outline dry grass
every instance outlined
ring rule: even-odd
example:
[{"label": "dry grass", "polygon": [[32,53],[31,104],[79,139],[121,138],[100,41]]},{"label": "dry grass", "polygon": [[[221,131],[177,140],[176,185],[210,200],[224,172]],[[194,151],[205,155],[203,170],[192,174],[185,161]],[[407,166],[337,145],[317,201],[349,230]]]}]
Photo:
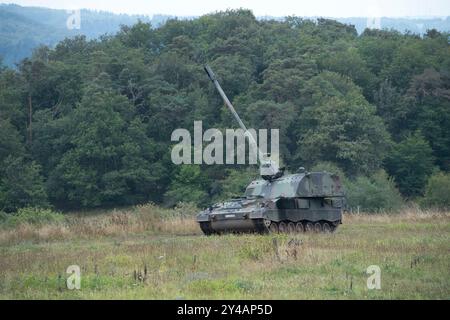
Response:
[{"label": "dry grass", "polygon": [[434,219],[449,218],[449,212],[442,211],[434,209],[422,209],[415,205],[411,205],[406,207],[395,213],[383,212],[375,214],[359,213],[360,214],[352,213],[348,213],[344,215],[344,221],[354,222],[358,221],[365,222],[382,222],[386,223],[406,221],[411,222],[427,220]]},{"label": "dry grass", "polygon": [[165,210],[151,204],[147,204],[124,210],[114,210],[105,214],[89,215],[78,213],[72,213],[67,215],[64,222],[50,224],[39,226],[28,224],[21,224],[13,228],[5,228],[0,231],[0,245],[11,245],[26,241],[39,242],[78,239],[92,239],[105,237],[122,236],[133,234],[201,234],[194,217],[195,208],[188,207],[187,212],[183,212],[183,207],[172,210]]},{"label": "dry grass", "polygon": [[[192,216],[178,211],[162,211],[157,207],[149,205],[141,207],[92,216],[74,215],[64,223],[39,227],[22,225],[13,230],[0,230],[0,298],[48,298],[151,299],[156,298],[233,299],[342,299],[346,298],[363,299],[431,299],[450,299],[450,212],[423,212],[413,208],[393,215],[345,215],[343,224],[335,234],[269,235],[248,235],[202,236]],[[74,264],[80,265],[82,274],[82,290],[68,290],[65,284],[67,267]],[[382,290],[367,290],[366,267],[378,264],[382,271]]]}]

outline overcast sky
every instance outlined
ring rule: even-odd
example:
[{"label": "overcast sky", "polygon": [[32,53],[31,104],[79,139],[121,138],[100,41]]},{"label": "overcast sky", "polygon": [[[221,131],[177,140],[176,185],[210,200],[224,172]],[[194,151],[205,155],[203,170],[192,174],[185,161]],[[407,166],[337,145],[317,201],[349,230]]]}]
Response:
[{"label": "overcast sky", "polygon": [[348,17],[363,16],[388,17],[411,16],[450,16],[450,0],[305,0],[274,0],[270,1],[258,0],[223,0],[219,1],[205,0],[15,0],[0,1],[0,3],[14,3],[25,6],[38,6],[61,9],[76,9],[85,8],[108,11],[116,13],[141,14],[151,15],[156,14],[164,14],[180,16],[196,16],[215,11],[224,10],[230,8],[247,8],[253,10],[254,14],[258,16],[268,15],[273,16],[284,16],[288,15],[309,16]]}]

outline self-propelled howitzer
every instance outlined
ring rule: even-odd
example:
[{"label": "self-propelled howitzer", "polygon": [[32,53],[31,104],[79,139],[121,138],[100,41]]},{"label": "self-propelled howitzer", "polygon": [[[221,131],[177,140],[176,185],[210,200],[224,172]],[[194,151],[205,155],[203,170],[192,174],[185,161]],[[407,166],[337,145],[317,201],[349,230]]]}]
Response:
[{"label": "self-propelled howitzer", "polygon": [[[345,206],[345,196],[342,184],[338,176],[327,172],[307,172],[303,168],[294,174],[284,175],[284,170],[279,168],[274,162],[266,159],[258,150],[262,179],[252,181],[247,187],[244,196],[212,205],[198,214],[197,219],[201,229],[206,235],[217,234],[225,232],[257,232],[261,233],[272,232],[326,232],[333,232],[342,221],[342,212]],[[242,129],[248,133],[247,129],[239,117],[231,103],[226,96],[211,69],[205,65],[205,70]],[[254,142],[252,135],[248,134],[250,143]]]},{"label": "self-propelled howitzer", "polygon": [[208,235],[216,233],[229,232],[302,232],[306,231],[323,232],[333,232],[342,221],[342,211],[345,205],[344,189],[338,176],[325,172],[304,172],[284,176],[270,181],[262,179],[253,181],[248,185],[242,197],[216,204],[199,213],[197,219],[203,232]]}]

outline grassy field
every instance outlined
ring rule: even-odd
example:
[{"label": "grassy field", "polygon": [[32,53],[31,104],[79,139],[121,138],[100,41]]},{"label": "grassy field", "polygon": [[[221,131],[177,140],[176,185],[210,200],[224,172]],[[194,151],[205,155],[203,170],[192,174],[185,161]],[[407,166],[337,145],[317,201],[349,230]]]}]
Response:
[{"label": "grassy field", "polygon": [[[0,229],[0,298],[9,299],[255,299],[450,299],[450,213],[406,211],[396,215],[345,215],[343,225],[333,234],[269,235],[231,235],[206,237],[202,235],[192,217],[148,205],[126,210],[91,215],[72,214],[62,222],[38,226],[25,224]],[[72,264],[81,267],[81,290],[68,290],[66,284],[66,268]],[[381,269],[381,290],[368,290],[366,268],[371,265],[378,265]]]}]

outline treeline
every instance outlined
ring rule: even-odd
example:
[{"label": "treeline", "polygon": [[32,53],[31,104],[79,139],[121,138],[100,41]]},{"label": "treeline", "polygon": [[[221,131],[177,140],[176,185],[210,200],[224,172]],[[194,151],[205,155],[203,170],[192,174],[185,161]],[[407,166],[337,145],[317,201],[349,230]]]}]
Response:
[{"label": "treeline", "polygon": [[407,198],[432,206],[449,206],[450,133],[450,53],[447,33],[430,30],[423,36],[384,30],[366,30],[359,36],[353,26],[326,19],[312,21],[290,16],[283,21],[258,21],[249,10],[231,10],[203,16],[190,21],[170,20],[158,29],[142,21],[130,27],[124,25],[116,35],[88,41],[82,36],[62,41],[53,49],[41,47],[14,70],[3,67],[0,72],[0,211],[11,212],[25,206],[52,206],[62,209],[71,209],[130,205],[150,201],[171,206],[180,201],[191,201],[201,205],[242,192],[242,188],[257,173],[257,169],[244,166],[173,165],[170,158],[172,131],[178,127],[193,131],[193,120],[203,120],[203,128],[235,128],[236,124],[204,73],[202,65],[208,62],[220,78],[221,84],[250,128],[280,128],[280,150],[284,164],[292,173],[300,166],[319,169],[328,168],[341,174],[347,182],[351,204],[370,210],[394,207]]},{"label": "treeline", "polygon": [[[74,13],[66,10],[37,7],[21,6],[14,4],[0,4],[0,19],[1,23],[0,34],[0,54],[3,58],[4,64],[12,67],[24,58],[30,56],[33,50],[42,44],[53,47],[66,37],[72,37],[78,35],[85,35],[88,40],[97,38],[104,34],[114,34],[119,31],[121,25],[132,25],[140,21],[151,23],[153,27],[159,27],[174,16],[157,14],[152,16],[142,15],[114,14],[110,12],[82,9],[80,11],[80,29],[67,29],[67,20]],[[383,28],[392,29],[402,32],[413,32],[421,35],[428,29],[435,29],[446,33],[450,30],[450,17],[434,17],[414,19],[397,17],[398,18],[380,18],[379,23]],[[354,25],[360,35],[367,26],[367,18],[361,17],[337,18],[338,22]],[[265,19],[282,20],[282,17],[270,17],[264,16],[256,19]],[[178,19],[192,19],[196,17],[185,16]]]}]

